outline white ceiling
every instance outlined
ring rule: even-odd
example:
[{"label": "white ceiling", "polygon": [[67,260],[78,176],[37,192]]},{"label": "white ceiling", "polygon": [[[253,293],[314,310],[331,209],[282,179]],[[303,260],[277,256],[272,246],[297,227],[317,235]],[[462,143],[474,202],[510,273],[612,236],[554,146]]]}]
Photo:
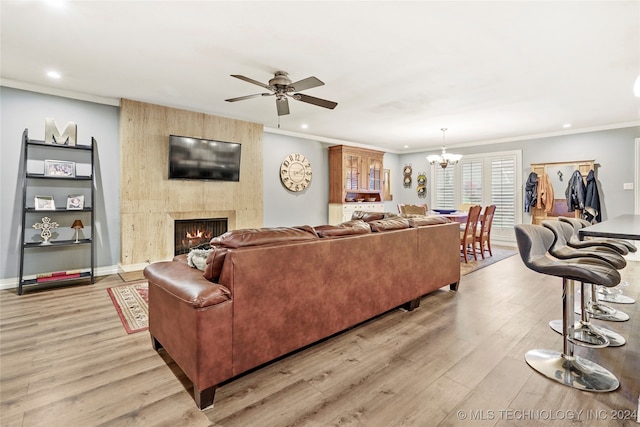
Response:
[{"label": "white ceiling", "polygon": [[[69,1],[58,7],[43,1],[0,1],[1,52],[1,83],[9,86],[114,99],[126,98],[261,123],[272,129],[279,127],[274,97],[263,97],[228,104],[224,99],[263,92],[263,88],[229,76],[236,73],[266,83],[277,70],[288,71],[293,82],[314,75],[326,84],[303,92],[339,103],[334,111],[293,100],[289,102],[291,114],[280,118],[280,131],[358,143],[399,153],[438,148],[442,142],[441,128],[447,127],[446,142],[448,147],[568,132],[561,125],[571,123],[571,131],[613,128],[640,124],[640,99],[633,95],[633,83],[640,74],[640,1],[285,1]],[[45,76],[50,68],[61,72],[62,78],[54,81]]]}]

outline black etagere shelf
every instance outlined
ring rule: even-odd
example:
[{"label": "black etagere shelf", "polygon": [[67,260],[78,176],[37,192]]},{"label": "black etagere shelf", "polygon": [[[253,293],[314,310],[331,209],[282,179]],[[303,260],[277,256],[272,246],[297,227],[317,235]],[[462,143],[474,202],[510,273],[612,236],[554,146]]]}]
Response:
[{"label": "black etagere shelf", "polygon": [[[29,139],[27,128],[22,134],[23,152],[23,186],[21,243],[19,273],[18,294],[22,296],[25,286],[48,284],[84,280],[95,281],[94,271],[95,267],[95,247],[93,235],[95,231],[95,166],[96,143],[95,139],[91,137],[91,145],[64,145]],[[52,217],[52,219],[64,217],[71,213],[80,213],[89,216],[90,236],[76,239],[49,240],[47,244],[43,242],[27,242],[26,230],[31,228],[27,223],[27,216],[33,217],[33,213]],[[86,153],[79,156],[89,156],[90,170],[90,175],[58,176],[51,176],[40,173],[28,172],[28,161],[32,159],[29,149],[34,147],[46,150],[55,150],[56,154],[62,154],[76,152]],[[60,184],[54,181],[63,182],[78,181],[88,189],[90,196],[83,207],[78,209],[67,209],[63,207],[57,207],[53,209],[36,209],[27,198],[28,188],[37,182],[39,187],[50,185],[60,189]],[[26,258],[45,256],[44,252],[54,250],[65,250],[65,247],[80,247],[90,251],[89,264],[80,271],[75,269],[73,274],[66,274],[41,272],[34,278],[24,278]],[[40,277],[48,274],[52,276],[44,278]],[[66,268],[61,265],[61,271]]]}]

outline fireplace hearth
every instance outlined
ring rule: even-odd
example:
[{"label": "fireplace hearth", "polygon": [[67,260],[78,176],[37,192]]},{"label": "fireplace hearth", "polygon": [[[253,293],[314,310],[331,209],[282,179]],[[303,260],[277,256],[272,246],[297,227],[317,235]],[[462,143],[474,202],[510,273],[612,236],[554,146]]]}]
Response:
[{"label": "fireplace hearth", "polygon": [[227,231],[228,223],[227,218],[213,218],[209,219],[195,219],[175,220],[174,225],[174,241],[175,249],[174,254],[177,255],[188,253],[193,248],[208,242],[214,237],[221,235]]}]

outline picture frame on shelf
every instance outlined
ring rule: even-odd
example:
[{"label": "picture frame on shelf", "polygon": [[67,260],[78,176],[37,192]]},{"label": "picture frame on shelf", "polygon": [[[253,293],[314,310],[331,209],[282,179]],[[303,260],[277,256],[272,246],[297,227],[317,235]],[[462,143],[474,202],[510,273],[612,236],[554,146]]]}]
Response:
[{"label": "picture frame on shelf", "polygon": [[84,207],[84,195],[69,195],[67,199],[67,203],[66,208],[68,210],[82,210]]},{"label": "picture frame on shelf", "polygon": [[55,210],[55,205],[54,198],[51,196],[35,196],[35,210]]},{"label": "picture frame on shelf", "polygon": [[75,177],[75,162],[71,161],[49,160],[44,160],[44,175],[54,177]]}]

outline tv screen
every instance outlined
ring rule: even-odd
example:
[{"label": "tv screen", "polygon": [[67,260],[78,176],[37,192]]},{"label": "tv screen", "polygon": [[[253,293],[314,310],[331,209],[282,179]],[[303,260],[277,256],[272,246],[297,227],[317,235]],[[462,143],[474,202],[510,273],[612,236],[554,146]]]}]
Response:
[{"label": "tv screen", "polygon": [[169,140],[169,179],[184,179],[230,181],[239,181],[241,152],[241,144],[228,142],[180,136],[170,135]]}]

